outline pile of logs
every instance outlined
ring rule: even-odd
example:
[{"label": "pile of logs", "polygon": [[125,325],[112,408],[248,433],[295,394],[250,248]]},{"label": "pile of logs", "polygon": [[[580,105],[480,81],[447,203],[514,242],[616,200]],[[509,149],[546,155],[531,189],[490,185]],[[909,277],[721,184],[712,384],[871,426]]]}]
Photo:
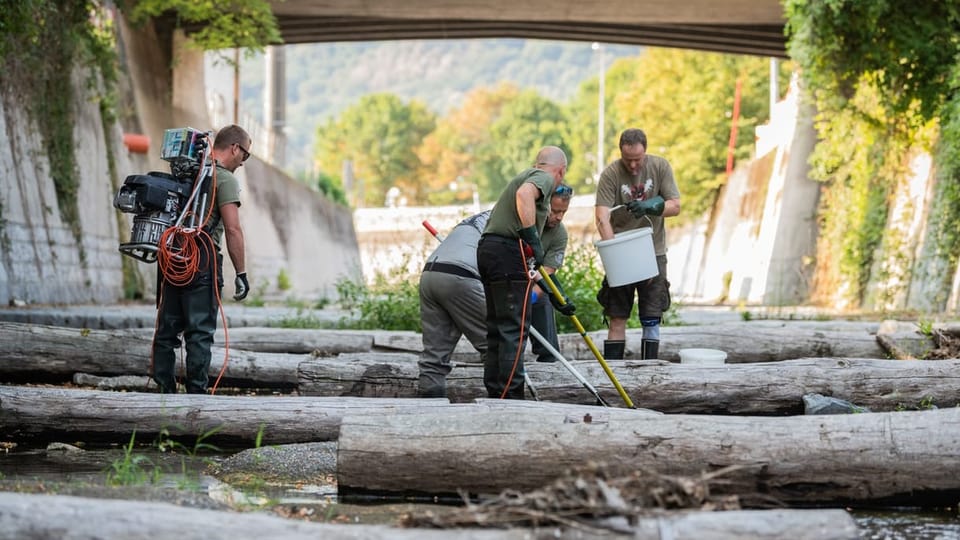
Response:
[{"label": "pile of logs", "polygon": [[[216,378],[227,358],[222,386],[277,391],[273,396],[182,395],[14,385],[9,383],[72,383],[114,389],[149,389],[150,334],[142,330],[100,331],[0,322],[0,424],[5,439],[128,441],[132,432],[147,438],[160,433],[188,437],[216,433],[208,440],[243,445],[337,441],[337,479],[341,492],[392,492],[497,494],[507,490],[541,489],[571,467],[589,462],[603,463],[610,475],[628,475],[642,469],[658,474],[695,476],[719,470],[731,471],[724,479],[741,489],[784,505],[872,503],[953,504],[960,489],[960,408],[960,360],[889,360],[889,356],[920,358],[932,348],[949,357],[945,343],[902,327],[879,333],[877,324],[836,322],[769,322],[663,328],[663,361],[621,360],[608,363],[638,409],[628,409],[579,336],[561,336],[561,351],[613,408],[602,408],[561,363],[527,363],[527,373],[542,402],[485,400],[478,356],[465,343],[458,347],[448,382],[449,399],[416,399],[420,335],[415,333],[238,328],[217,340],[230,348],[215,348],[211,376]],[[856,527],[843,511],[780,510],[773,512],[702,512],[639,520],[631,527],[635,538],[645,538],[667,526],[678,539],[721,529],[727,537],[856,538]],[[0,493],[0,530],[35,531],[75,511],[83,503],[67,496],[46,501]],[[209,530],[247,536],[262,526],[266,535],[338,537],[339,533],[239,520],[233,516]],[[874,411],[866,414],[802,416],[803,396],[812,392],[843,399]],[[714,347],[729,351],[728,364],[714,367],[674,364],[679,348]],[[129,507],[96,506],[111,516],[114,538],[139,525],[123,517],[139,513],[147,503],[128,503]],[[221,520],[187,510],[149,509],[172,517],[163,523]],[[511,538],[512,531],[441,531],[444,538]],[[364,537],[406,538],[395,529],[369,529]]]}]

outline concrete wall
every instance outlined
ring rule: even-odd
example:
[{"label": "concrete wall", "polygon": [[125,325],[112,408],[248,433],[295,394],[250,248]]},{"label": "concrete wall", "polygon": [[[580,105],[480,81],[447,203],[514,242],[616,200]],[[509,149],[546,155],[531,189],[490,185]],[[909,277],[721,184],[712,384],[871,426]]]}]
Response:
[{"label": "concrete wall", "polygon": [[73,74],[76,93],[73,105],[76,115],[73,133],[78,169],[77,199],[82,233],[78,241],[68,225],[61,218],[49,163],[38,128],[25,112],[25,103],[8,87],[0,88],[0,206],[2,255],[0,259],[0,301],[7,303],[101,303],[112,302],[122,297],[122,281],[116,212],[112,207],[113,182],[108,172],[107,147],[119,152],[120,128],[111,128],[109,134],[104,134],[98,106],[84,90],[86,73]]},{"label": "concrete wall", "polygon": [[[76,117],[73,132],[78,166],[78,199],[81,233],[78,241],[61,218],[46,153],[37,128],[26,113],[27,102],[7,86],[0,88],[0,303],[113,303],[123,299],[123,261],[117,245],[129,235],[133,215],[119,213],[111,206],[116,189],[127,175],[169,168],[158,156],[164,129],[188,126],[215,131],[206,116],[202,53],[186,48],[178,35],[170,46],[149,27],[133,29],[119,20],[119,53],[124,76],[119,84],[120,122],[104,128],[97,102],[91,98],[86,85],[87,73],[73,73]],[[350,210],[336,205],[276,169],[259,161],[255,154],[237,174],[243,188],[241,218],[245,233],[248,274],[255,293],[308,299],[333,296],[335,283],[340,277],[360,277],[359,253]],[[153,142],[147,154],[130,154],[122,144],[123,132],[147,134]],[[137,262],[135,266],[150,298],[155,280],[155,266]],[[228,284],[225,293],[232,293],[234,272],[227,257],[224,273]],[[282,269],[290,279],[292,289],[279,291],[277,277]],[[112,154],[116,175],[111,175],[109,158]]]}]

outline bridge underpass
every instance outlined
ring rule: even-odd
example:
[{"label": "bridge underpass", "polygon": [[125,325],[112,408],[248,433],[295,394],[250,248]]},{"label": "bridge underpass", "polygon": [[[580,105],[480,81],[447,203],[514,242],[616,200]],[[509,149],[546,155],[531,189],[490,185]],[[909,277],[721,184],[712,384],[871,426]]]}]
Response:
[{"label": "bridge underpass", "polygon": [[285,43],[292,44],[318,42],[418,39],[521,38],[574,41],[587,41],[678,48],[785,58],[784,15],[780,0],[615,0],[603,2],[585,2],[581,0],[493,0],[479,1],[457,0],[366,0],[286,0],[271,2]]}]

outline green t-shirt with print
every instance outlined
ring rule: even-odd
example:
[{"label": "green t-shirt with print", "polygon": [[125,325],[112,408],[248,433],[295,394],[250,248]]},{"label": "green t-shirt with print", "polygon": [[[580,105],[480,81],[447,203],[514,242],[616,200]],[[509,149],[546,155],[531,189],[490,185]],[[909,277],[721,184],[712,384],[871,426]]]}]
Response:
[{"label": "green t-shirt with print", "polygon": [[[679,198],[680,194],[670,164],[665,158],[648,154],[638,174],[634,177],[620,159],[607,166],[601,174],[596,195],[596,206],[613,207],[626,204],[633,200],[645,200],[660,195],[666,200]],[[624,205],[610,213],[610,222],[614,233],[651,226],[656,256],[666,254],[666,244],[663,216],[645,216],[637,219]]]}]

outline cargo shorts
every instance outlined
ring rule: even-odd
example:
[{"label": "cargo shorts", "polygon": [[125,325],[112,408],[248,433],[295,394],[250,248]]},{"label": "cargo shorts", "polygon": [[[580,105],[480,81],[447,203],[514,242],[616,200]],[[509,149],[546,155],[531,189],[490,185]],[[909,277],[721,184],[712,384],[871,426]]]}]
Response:
[{"label": "cargo shorts", "polygon": [[657,255],[658,275],[646,280],[617,287],[610,287],[605,276],[596,297],[603,309],[604,318],[629,319],[636,295],[637,301],[639,318],[661,318],[663,313],[669,309],[671,302],[669,291],[669,283],[666,277],[666,255]]}]

